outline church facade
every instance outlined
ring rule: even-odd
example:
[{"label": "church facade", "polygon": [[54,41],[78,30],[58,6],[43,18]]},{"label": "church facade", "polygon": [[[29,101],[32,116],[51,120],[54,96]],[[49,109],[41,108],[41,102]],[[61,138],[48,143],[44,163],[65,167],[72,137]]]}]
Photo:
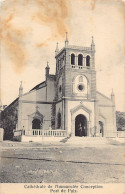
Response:
[{"label": "church facade", "polygon": [[74,46],[70,45],[66,36],[65,45],[60,51],[58,48],[58,43],[55,51],[56,67],[56,71],[55,75],[50,74],[50,68],[48,62],[45,70],[46,74],[46,78],[44,82],[40,83],[27,93],[23,94],[22,82],[19,89],[18,108],[18,118],[16,130],[14,132],[14,137],[21,135],[22,137],[22,141],[29,141],[35,138],[37,139],[41,137],[52,137],[56,139],[55,137],[70,137],[78,136],[101,137],[116,137],[116,126],[115,103],[115,97],[112,91],[110,99],[96,90],[96,81],[95,58],[95,45],[92,37],[92,41],[90,47],[86,47]]}]

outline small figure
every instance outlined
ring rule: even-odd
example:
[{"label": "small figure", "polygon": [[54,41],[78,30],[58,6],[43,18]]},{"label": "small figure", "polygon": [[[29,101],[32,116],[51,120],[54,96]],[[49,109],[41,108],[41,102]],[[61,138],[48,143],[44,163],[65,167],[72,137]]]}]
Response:
[{"label": "small figure", "polygon": [[80,122],[79,127],[79,133],[81,137],[82,135],[82,127]]},{"label": "small figure", "polygon": [[43,123],[41,121],[40,123],[40,129],[44,128],[43,127]]}]

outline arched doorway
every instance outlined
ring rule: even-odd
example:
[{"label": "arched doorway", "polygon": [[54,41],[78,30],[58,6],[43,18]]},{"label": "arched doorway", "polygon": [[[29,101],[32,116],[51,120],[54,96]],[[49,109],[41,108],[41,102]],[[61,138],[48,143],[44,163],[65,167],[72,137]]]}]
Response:
[{"label": "arched doorway", "polygon": [[100,136],[103,137],[104,135],[104,123],[101,121],[99,121],[100,131]]},{"label": "arched doorway", "polygon": [[40,129],[40,125],[41,121],[38,119],[34,119],[32,122],[32,129]]},{"label": "arched doorway", "polygon": [[85,116],[81,114],[80,114],[76,116],[75,121],[75,136],[87,136],[87,120]]}]

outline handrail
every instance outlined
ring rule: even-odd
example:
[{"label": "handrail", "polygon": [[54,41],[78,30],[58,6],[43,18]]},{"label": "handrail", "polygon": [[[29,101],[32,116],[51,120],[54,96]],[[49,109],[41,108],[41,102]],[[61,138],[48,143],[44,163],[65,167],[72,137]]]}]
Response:
[{"label": "handrail", "polygon": [[52,137],[56,137],[54,136],[59,137],[65,137],[66,135],[66,131],[64,130],[59,129],[55,130],[47,130],[37,129],[33,129],[29,131],[25,131],[25,135],[28,136],[26,135],[37,136]]}]

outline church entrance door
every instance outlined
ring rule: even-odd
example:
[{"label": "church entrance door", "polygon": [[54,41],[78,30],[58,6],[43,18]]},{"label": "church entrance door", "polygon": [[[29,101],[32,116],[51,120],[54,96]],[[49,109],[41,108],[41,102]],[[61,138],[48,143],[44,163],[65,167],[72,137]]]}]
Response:
[{"label": "church entrance door", "polygon": [[87,136],[87,120],[85,116],[81,114],[80,114],[76,116],[75,121],[75,136]]}]

